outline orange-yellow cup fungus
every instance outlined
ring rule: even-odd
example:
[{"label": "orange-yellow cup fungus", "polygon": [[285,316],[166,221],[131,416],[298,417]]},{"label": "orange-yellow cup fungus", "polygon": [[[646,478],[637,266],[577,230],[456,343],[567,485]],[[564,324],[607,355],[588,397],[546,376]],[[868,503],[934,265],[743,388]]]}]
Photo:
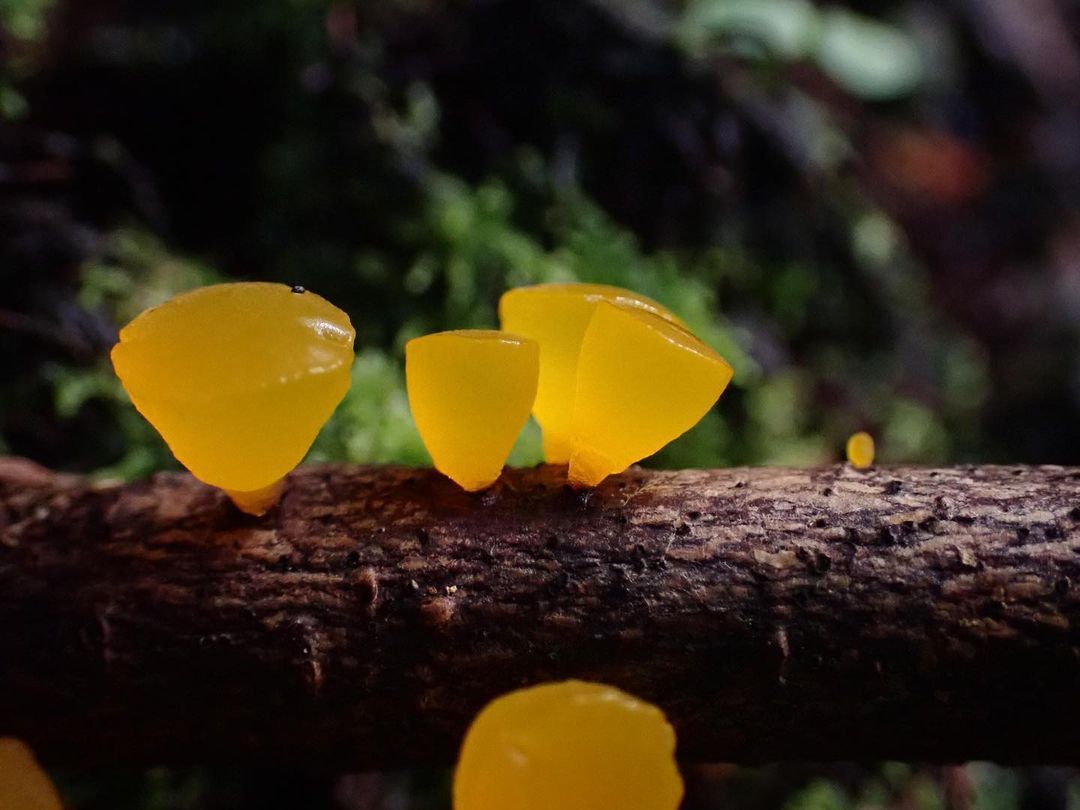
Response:
[{"label": "orange-yellow cup fungus", "polygon": [[527,420],[536,395],[539,363],[539,348],[534,341],[507,333],[484,330],[461,330],[433,334],[410,340],[406,346],[406,372],[408,399],[415,423],[437,469],[468,491],[476,491],[489,486],[497,480],[518,434]]},{"label": "orange-yellow cup fungus", "polygon": [[52,783],[26,745],[14,738],[0,738],[0,807],[4,810],[62,810],[62,803],[58,794]]},{"label": "orange-yellow cup fungus", "polygon": [[875,445],[873,437],[867,432],[858,432],[850,436],[846,444],[846,453],[849,464],[856,469],[867,469],[873,465],[875,454]]},{"label": "orange-yellow cup fungus", "polygon": [[650,312],[672,321],[679,322],[675,315],[653,300],[621,288],[599,284],[567,283],[535,285],[508,290],[498,303],[501,325],[504,330],[536,340],[541,346],[539,383],[533,412],[543,431],[544,458],[548,463],[568,463],[573,449],[573,414],[578,377],[578,364],[585,332],[600,301],[626,308]]},{"label": "orange-yellow cup fungus", "polygon": [[681,326],[645,310],[621,308],[601,301],[596,308],[581,345],[573,415],[572,446],[568,475],[571,485],[595,486],[609,475],[623,471],[632,464],[652,454],[696,424],[715,403],[732,378],[732,366]]},{"label": "orange-yellow cup fungus", "polygon": [[550,810],[557,807],[589,810],[676,810],[682,798],[683,786],[674,757],[676,737],[660,709],[612,687],[577,681],[545,684],[510,693],[493,701],[476,717],[465,738],[454,777],[453,810]]},{"label": "orange-yellow cup fungus", "polygon": [[182,294],[139,315],[121,330],[119,343],[112,350],[113,367],[138,410],[161,434],[178,460],[199,480],[225,490],[240,509],[251,514],[262,514],[279,500],[282,479],[302,460],[319,431],[349,389],[355,332],[347,315],[324,299],[299,287],[254,282],[213,285]]}]

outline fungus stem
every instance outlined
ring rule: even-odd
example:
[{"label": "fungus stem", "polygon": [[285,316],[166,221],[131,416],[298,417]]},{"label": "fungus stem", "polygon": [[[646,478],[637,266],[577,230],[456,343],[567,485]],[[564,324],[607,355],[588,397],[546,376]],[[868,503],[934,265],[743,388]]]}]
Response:
[{"label": "fungus stem", "polygon": [[224,490],[239,510],[251,515],[260,516],[264,514],[277,503],[281,496],[283,489],[283,478],[261,489],[249,491]]}]

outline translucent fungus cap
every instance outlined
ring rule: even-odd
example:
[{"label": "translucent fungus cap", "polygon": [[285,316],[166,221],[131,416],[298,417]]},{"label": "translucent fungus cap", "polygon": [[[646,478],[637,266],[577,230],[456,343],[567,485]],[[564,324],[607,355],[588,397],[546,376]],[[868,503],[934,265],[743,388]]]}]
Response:
[{"label": "translucent fungus cap", "polygon": [[502,332],[483,330],[462,330],[433,334],[411,340],[406,346],[406,370],[408,397],[414,421],[437,469],[469,491],[483,489],[496,481],[519,433],[527,420],[536,395],[539,363],[539,348],[533,340]]},{"label": "translucent fungus cap", "polygon": [[302,460],[318,432],[348,390],[355,332],[346,314],[316,294],[276,283],[219,284],[187,292],[141,314],[120,331],[120,342],[112,349],[112,364],[137,409],[155,426],[179,461],[200,480],[236,493],[249,493],[271,488]]},{"label": "translucent fungus cap", "polygon": [[572,452],[569,469],[570,483],[581,486],[594,486],[607,477],[652,454],[694,426],[714,404],[732,378],[732,367],[718,354],[676,323],[640,309],[629,309],[600,302],[582,339],[572,422]]}]

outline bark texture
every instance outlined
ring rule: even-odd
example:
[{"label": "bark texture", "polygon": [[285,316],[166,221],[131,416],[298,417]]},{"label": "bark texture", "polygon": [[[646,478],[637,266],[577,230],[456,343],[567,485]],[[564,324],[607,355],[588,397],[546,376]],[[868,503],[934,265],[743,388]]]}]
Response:
[{"label": "bark texture", "polygon": [[571,676],[612,683],[661,704],[678,730],[681,756],[691,760],[899,759],[1080,762],[1080,469],[1033,467],[750,469],[625,473],[586,495],[567,489],[557,468],[509,471],[494,490],[470,496],[433,472],[391,467],[311,466],[291,476],[281,506],[258,520],[238,513],[221,494],[177,473],[126,486],[97,486],[11,459],[0,461],[0,735],[22,736],[51,763],[284,761],[353,769],[452,762],[467,722],[489,698],[521,685]]}]

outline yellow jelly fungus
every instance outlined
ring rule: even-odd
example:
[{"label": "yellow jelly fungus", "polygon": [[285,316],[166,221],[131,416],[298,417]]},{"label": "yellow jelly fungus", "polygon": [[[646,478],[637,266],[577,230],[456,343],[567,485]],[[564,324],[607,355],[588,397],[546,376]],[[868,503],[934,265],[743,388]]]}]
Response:
[{"label": "yellow jelly fungus", "polygon": [[463,330],[438,333],[410,340],[406,346],[406,372],[408,397],[414,421],[437,469],[468,491],[482,490],[496,481],[519,433],[527,420],[536,395],[540,349],[534,341],[497,331]]},{"label": "yellow jelly fungus", "polygon": [[720,356],[680,326],[646,311],[599,303],[582,342],[573,418],[572,451],[568,476],[574,486],[595,486],[607,476],[624,470],[632,464],[652,454],[696,424],[714,404],[732,378],[732,367]]},{"label": "yellow jelly fungus", "polygon": [[347,315],[322,298],[301,288],[271,283],[229,283],[197,289],[144,312],[120,331],[120,341],[112,350],[113,367],[138,410],[159,431],[178,460],[199,480],[226,490],[240,510],[260,515],[278,501],[282,478],[301,461],[319,431],[349,389],[355,332]]},{"label": "yellow jelly fungus", "polygon": [[607,285],[570,283],[566,284],[546,284],[512,289],[501,297],[499,308],[502,329],[536,340],[540,345],[540,378],[533,413],[543,430],[544,456],[549,463],[568,463],[572,450],[572,424],[581,344],[587,328],[599,302],[650,312],[678,323],[678,319],[660,304],[630,291]]},{"label": "yellow jelly fungus", "polygon": [[0,809],[5,810],[62,810],[62,804],[55,788],[26,745],[20,741],[12,738],[0,738]]},{"label": "yellow jelly fungus", "polygon": [[676,736],[659,708],[611,687],[576,680],[537,686],[503,695],[484,708],[474,721],[465,738],[455,774],[453,789],[453,810],[550,810],[554,808],[580,810],[676,810],[684,791],[674,757]]},{"label": "yellow jelly fungus", "polygon": [[873,437],[865,432],[859,432],[852,435],[848,440],[846,446],[847,459],[851,466],[857,469],[867,469],[873,465],[875,454],[875,445]]}]

